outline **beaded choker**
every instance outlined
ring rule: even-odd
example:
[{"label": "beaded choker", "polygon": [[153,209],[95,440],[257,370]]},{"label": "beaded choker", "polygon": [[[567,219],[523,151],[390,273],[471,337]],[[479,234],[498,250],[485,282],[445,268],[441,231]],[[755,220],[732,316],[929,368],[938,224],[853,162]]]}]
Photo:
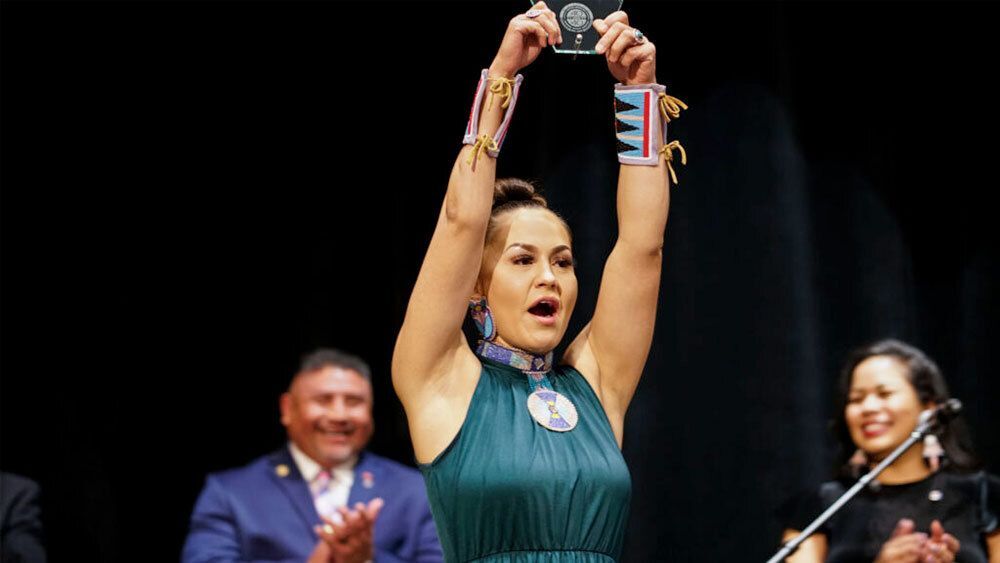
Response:
[{"label": "beaded choker", "polygon": [[531,391],[528,397],[527,406],[532,417],[542,426],[552,431],[565,432],[573,429],[578,421],[578,414],[574,404],[563,395],[555,391],[547,375],[551,371],[553,354],[550,352],[544,356],[536,355],[525,351],[508,348],[492,342],[481,340],[475,350],[478,356],[512,367],[519,370],[526,375]]}]

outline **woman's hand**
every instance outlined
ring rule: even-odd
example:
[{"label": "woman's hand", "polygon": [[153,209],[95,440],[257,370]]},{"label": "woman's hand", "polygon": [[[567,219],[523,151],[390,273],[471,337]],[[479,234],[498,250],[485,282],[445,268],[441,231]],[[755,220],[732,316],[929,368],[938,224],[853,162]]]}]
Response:
[{"label": "woman's hand", "polygon": [[490,68],[490,76],[513,77],[521,69],[527,66],[536,59],[545,47],[562,43],[561,33],[555,14],[547,8],[544,2],[539,1],[527,12],[514,17],[509,24],[497,54]]},{"label": "woman's hand", "polygon": [[931,536],[924,546],[924,550],[920,561],[923,563],[953,563],[960,546],[958,540],[953,536],[945,532],[943,527],[939,521],[936,520],[931,523]]},{"label": "woman's hand", "polygon": [[924,548],[928,540],[927,535],[922,533],[914,533],[914,521],[907,519],[901,519],[898,523],[890,538],[883,546],[875,563],[923,563]]},{"label": "woman's hand", "polygon": [[622,11],[616,11],[604,19],[598,19],[593,22],[593,27],[601,36],[595,49],[597,53],[605,55],[610,72],[620,83],[628,85],[656,83],[656,49],[653,43],[637,32],[635,28],[630,27],[627,14]]}]

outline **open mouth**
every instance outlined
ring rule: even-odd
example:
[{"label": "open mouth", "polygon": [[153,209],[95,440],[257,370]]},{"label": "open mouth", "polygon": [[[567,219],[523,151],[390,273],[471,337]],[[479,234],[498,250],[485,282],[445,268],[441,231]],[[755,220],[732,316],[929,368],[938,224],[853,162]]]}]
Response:
[{"label": "open mouth", "polygon": [[319,434],[326,438],[333,440],[347,440],[351,435],[354,429],[318,429]]},{"label": "open mouth", "polygon": [[865,437],[870,438],[876,437],[881,435],[888,431],[890,425],[885,422],[870,422],[862,424],[861,429]]},{"label": "open mouth", "polygon": [[550,321],[554,322],[557,313],[559,309],[559,301],[554,298],[543,298],[538,301],[529,308],[527,312],[543,321]]}]

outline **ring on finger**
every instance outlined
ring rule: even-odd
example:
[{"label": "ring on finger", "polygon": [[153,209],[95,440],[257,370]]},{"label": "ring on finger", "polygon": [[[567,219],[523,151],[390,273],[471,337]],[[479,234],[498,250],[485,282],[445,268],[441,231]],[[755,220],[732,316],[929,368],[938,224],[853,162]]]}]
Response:
[{"label": "ring on finger", "polygon": [[646,37],[641,31],[637,29],[633,29],[633,35],[636,43],[641,44],[646,41]]},{"label": "ring on finger", "polygon": [[533,19],[545,13],[541,10],[536,9],[532,9],[527,11],[524,15],[528,17],[529,18]]},{"label": "ring on finger", "polygon": [[332,525],[328,524],[325,524],[322,528],[323,532],[329,535],[334,535],[335,531],[335,530]]}]

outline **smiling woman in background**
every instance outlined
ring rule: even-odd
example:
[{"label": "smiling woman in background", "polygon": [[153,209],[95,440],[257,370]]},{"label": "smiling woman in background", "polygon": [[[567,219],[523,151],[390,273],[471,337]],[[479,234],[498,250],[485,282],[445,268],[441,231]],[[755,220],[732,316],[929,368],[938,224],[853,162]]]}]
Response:
[{"label": "smiling woman in background", "polygon": [[[961,420],[956,420],[904,453],[877,478],[877,484],[865,489],[804,543],[788,561],[794,563],[845,562],[907,563],[928,562],[1000,563],[1000,531],[997,518],[1000,513],[1000,478],[977,470]],[[870,468],[877,464],[908,438],[917,425],[920,413],[949,399],[948,388],[937,366],[922,351],[897,340],[883,340],[853,351],[842,372],[835,412],[841,415],[835,424],[845,460],[839,478],[786,504],[782,511],[786,541],[794,537]]]}]

